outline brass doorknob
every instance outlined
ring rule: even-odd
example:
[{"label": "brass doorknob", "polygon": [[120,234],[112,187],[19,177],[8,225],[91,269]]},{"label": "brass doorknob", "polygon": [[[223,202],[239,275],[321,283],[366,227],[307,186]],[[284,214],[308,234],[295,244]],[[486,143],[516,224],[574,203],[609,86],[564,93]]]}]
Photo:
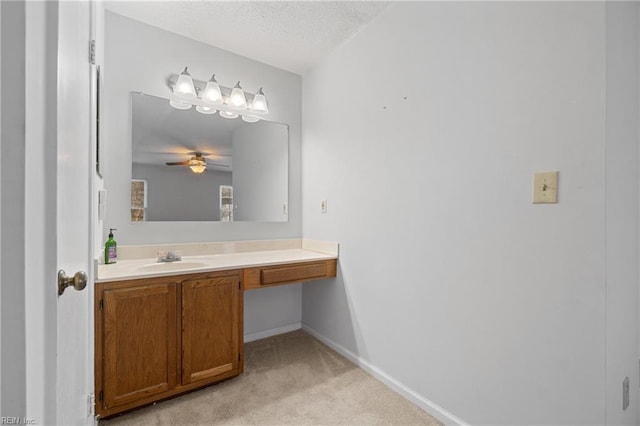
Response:
[{"label": "brass doorknob", "polygon": [[64,270],[58,270],[58,296],[62,295],[67,287],[72,286],[78,291],[82,290],[86,287],[87,283],[87,274],[82,271],[77,272],[73,277],[68,277]]}]

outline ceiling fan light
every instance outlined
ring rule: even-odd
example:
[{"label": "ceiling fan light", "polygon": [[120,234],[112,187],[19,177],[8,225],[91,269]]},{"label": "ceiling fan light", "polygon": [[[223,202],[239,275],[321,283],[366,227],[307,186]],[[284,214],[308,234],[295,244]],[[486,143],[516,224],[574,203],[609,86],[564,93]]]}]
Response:
[{"label": "ceiling fan light", "polygon": [[232,90],[229,99],[229,105],[232,109],[239,110],[246,110],[247,106],[245,94],[243,90],[240,85],[240,81],[239,80]]},{"label": "ceiling fan light", "polygon": [[190,103],[181,101],[174,100],[170,100],[169,102],[172,107],[178,109],[183,110],[187,110],[191,108],[193,106]]},{"label": "ceiling fan light", "polygon": [[193,165],[195,166],[190,166],[190,168],[194,174],[199,174],[203,173],[206,169],[206,165]]},{"label": "ceiling fan light", "polygon": [[259,121],[261,118],[257,116],[243,114],[242,116],[242,120],[249,123],[253,123]]},{"label": "ceiling fan light", "polygon": [[197,157],[193,157],[188,161],[188,165],[193,172],[197,174],[203,173],[206,169],[206,160],[204,160],[201,156],[197,155],[195,156]]},{"label": "ceiling fan light", "polygon": [[195,110],[203,114],[215,114],[217,110],[214,108],[207,106],[197,106]]},{"label": "ceiling fan light", "polygon": [[254,97],[251,106],[252,110],[257,113],[267,114],[269,112],[268,105],[267,101],[262,88],[261,87]]},{"label": "ceiling fan light", "polygon": [[179,75],[173,90],[176,95],[187,97],[196,97],[196,93],[193,81],[186,66],[182,73]]},{"label": "ceiling fan light", "polygon": [[234,119],[238,117],[239,116],[237,113],[226,111],[221,111],[223,110],[219,111],[219,115],[224,118],[230,119]]},{"label": "ceiling fan light", "polygon": [[223,100],[221,90],[219,85],[215,79],[215,74],[213,74],[211,78],[207,83],[203,92],[202,93],[202,97],[203,101],[215,104],[221,104]]}]

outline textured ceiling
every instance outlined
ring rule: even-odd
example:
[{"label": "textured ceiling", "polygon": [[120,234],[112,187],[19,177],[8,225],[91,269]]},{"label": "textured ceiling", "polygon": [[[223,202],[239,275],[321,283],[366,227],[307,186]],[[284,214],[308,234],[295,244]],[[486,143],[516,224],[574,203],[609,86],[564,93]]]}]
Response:
[{"label": "textured ceiling", "polygon": [[183,1],[105,1],[106,8],[114,12],[170,31],[294,73],[301,74],[321,60],[331,51],[357,32],[385,8],[390,3],[371,1],[285,1],[281,2],[267,1]]}]

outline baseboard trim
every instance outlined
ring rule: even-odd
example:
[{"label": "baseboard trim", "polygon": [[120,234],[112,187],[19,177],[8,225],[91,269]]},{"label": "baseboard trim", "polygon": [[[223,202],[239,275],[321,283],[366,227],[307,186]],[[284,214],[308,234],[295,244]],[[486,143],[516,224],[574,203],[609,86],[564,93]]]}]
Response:
[{"label": "baseboard trim", "polygon": [[283,326],[270,329],[246,335],[244,335],[244,341],[245,343],[254,341],[289,332],[301,329],[301,322],[297,322]]},{"label": "baseboard trim", "polygon": [[354,363],[393,390],[407,399],[420,408],[439,420],[448,425],[452,425],[469,426],[469,424],[438,405],[412,390],[408,387],[394,378],[344,347],[329,339],[322,335],[306,324],[302,323],[301,328],[314,337]]}]

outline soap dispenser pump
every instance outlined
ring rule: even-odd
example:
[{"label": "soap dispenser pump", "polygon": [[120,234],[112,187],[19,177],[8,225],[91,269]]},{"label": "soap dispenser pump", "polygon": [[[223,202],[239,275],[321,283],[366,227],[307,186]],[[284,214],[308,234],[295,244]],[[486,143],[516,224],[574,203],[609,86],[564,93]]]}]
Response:
[{"label": "soap dispenser pump", "polygon": [[117,255],[117,244],[114,238],[113,231],[118,229],[110,228],[110,233],[109,231],[108,239],[105,244],[105,248],[104,252],[105,256],[105,264],[109,264],[116,263]]}]

